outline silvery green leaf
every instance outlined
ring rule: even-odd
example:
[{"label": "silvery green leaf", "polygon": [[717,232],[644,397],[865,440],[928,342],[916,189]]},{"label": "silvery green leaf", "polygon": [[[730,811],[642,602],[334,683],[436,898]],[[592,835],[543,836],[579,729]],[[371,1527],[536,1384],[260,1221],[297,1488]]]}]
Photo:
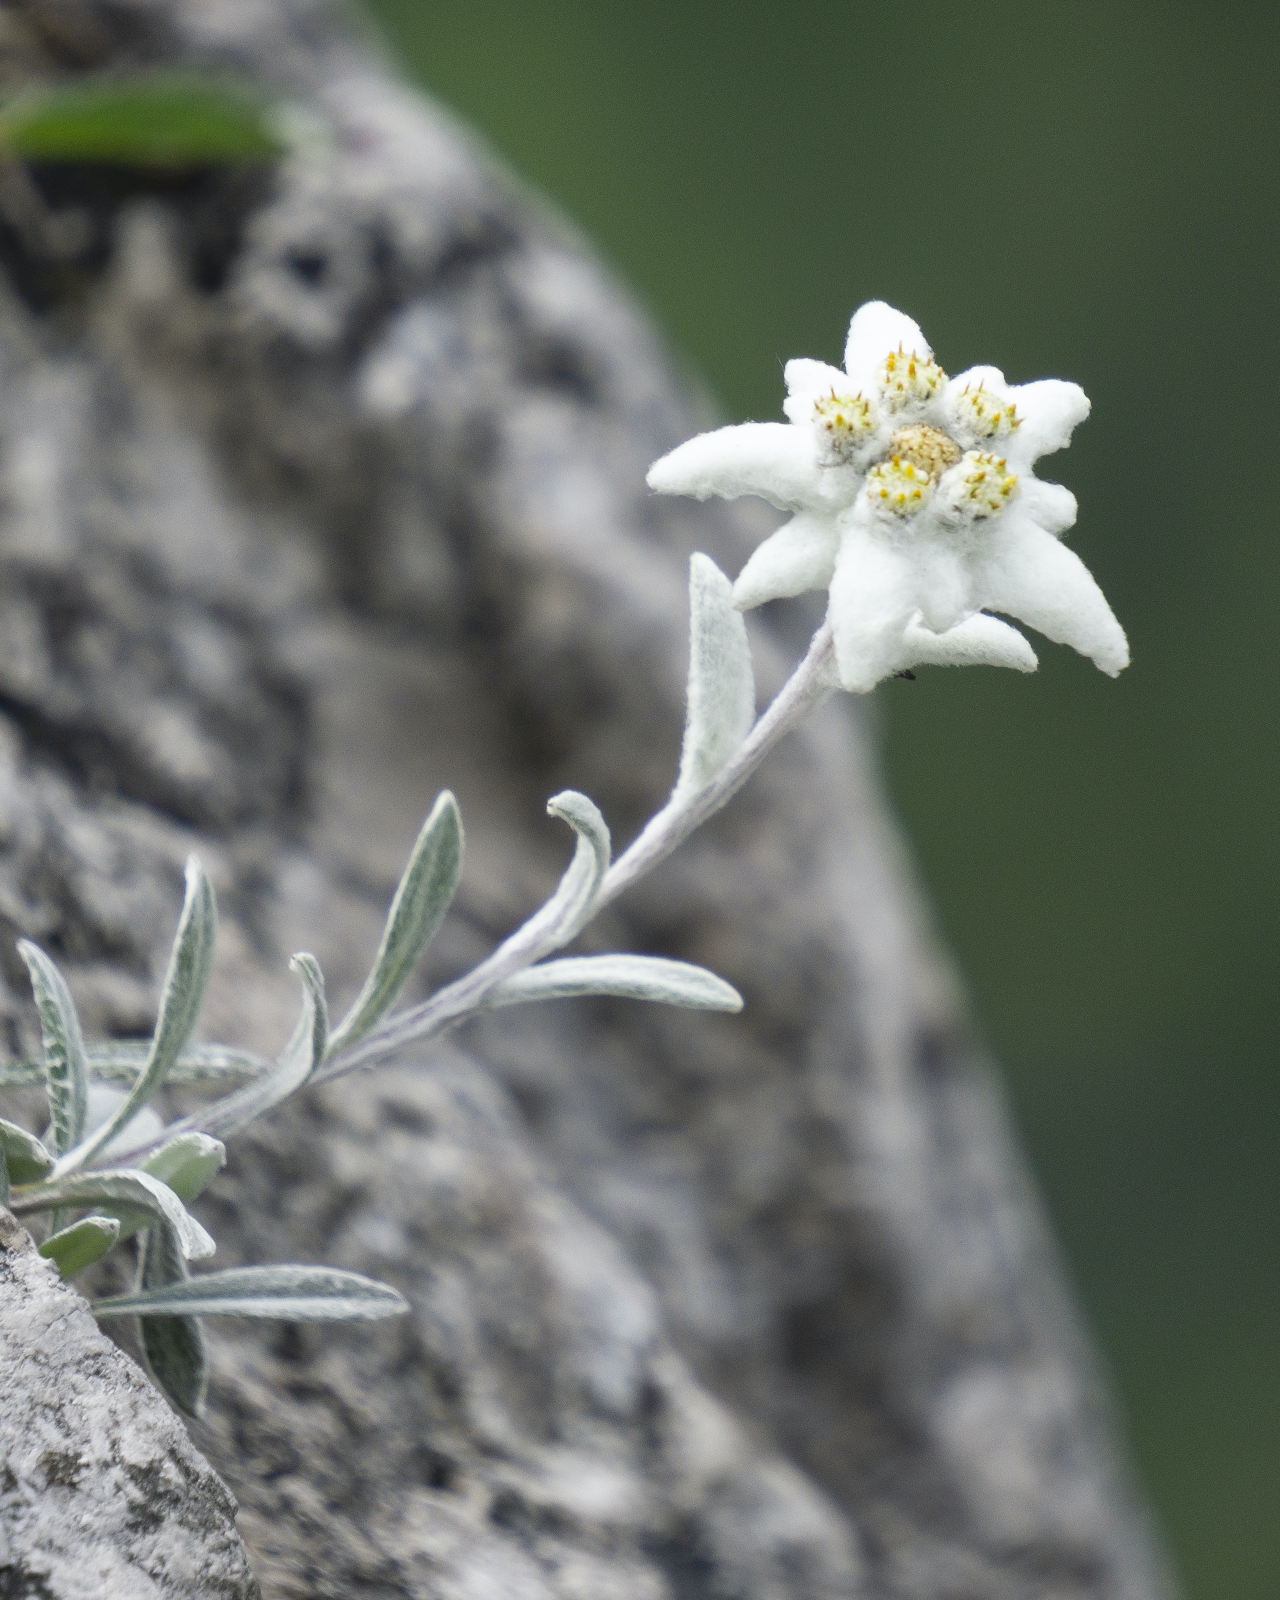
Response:
[{"label": "silvery green leaf", "polygon": [[[217,1044],[194,1044],[182,1049],[165,1078],[166,1085],[221,1083],[228,1079],[248,1080],[260,1076],[270,1069],[271,1062],[255,1053]],[[150,1054],[151,1040],[120,1039],[85,1044],[89,1081],[129,1088],[135,1083]],[[43,1061],[25,1059],[0,1066],[0,1090],[43,1085],[45,1080]]]},{"label": "silvery green leaf", "polygon": [[29,940],[19,940],[17,948],[28,968],[40,1017],[44,1057],[45,1079],[56,1155],[60,1156],[82,1139],[87,1106],[87,1070],[85,1048],[77,1015],[67,985],[52,960]]},{"label": "silvery green leaf", "polygon": [[0,1206],[8,1206],[10,1195],[10,1184],[8,1166],[3,1147],[0,1145]]},{"label": "silvery green leaf", "polygon": [[10,1209],[17,1215],[53,1210],[91,1207],[117,1217],[126,1226],[140,1214],[173,1227],[180,1248],[188,1258],[202,1258],[214,1253],[217,1245],[196,1220],[191,1217],[176,1194],[161,1180],[140,1169],[112,1169],[76,1172],[12,1194]]},{"label": "silvery green leaf", "polygon": [[0,1118],[0,1152],[4,1156],[10,1180],[15,1185],[31,1184],[40,1181],[52,1170],[53,1160],[43,1143],[31,1133],[17,1125]]},{"label": "silvery green leaf", "polygon": [[90,1307],[100,1319],[129,1314],[221,1315],[299,1320],[377,1319],[407,1312],[408,1304],[395,1289],[354,1273],[323,1267],[289,1265],[249,1267],[204,1274],[161,1290],[140,1291],[100,1300]]},{"label": "silvery green leaf", "polygon": [[486,1006],[501,1006],[536,1000],[597,995],[612,995],[691,1008],[736,1012],[742,1009],[742,998],[732,986],[705,968],[673,960],[629,954],[566,958],[527,968],[497,985],[485,998]]},{"label": "silvery green leaf", "polygon": [[[203,1413],[208,1385],[207,1360],[204,1337],[198,1318],[193,1315],[140,1316],[139,1329],[147,1365],[158,1386],[180,1410],[198,1418]],[[138,1281],[138,1291],[160,1293],[189,1281],[186,1264],[170,1229],[158,1224],[147,1231],[141,1251]]]},{"label": "silvery green leaf", "polygon": [[120,1240],[121,1228],[119,1220],[113,1217],[89,1216],[47,1237],[38,1248],[40,1255],[55,1262],[64,1280],[68,1280],[101,1258]]},{"label": "silvery green leaf", "polygon": [[293,956],[289,968],[299,976],[303,986],[302,1013],[288,1044],[268,1073],[209,1106],[170,1125],[168,1132],[172,1136],[198,1131],[222,1138],[240,1130],[302,1087],[323,1058],[327,1041],[327,1012],[323,974],[314,957],[304,953]]},{"label": "silvery green leaf", "polygon": [[425,822],[391,904],[380,948],[369,976],[356,1001],[329,1040],[330,1055],[363,1036],[388,1012],[441,924],[456,891],[463,864],[463,832],[457,802],[447,790],[440,795]]},{"label": "silvery green leaf", "polygon": [[577,835],[574,855],[554,894],[521,931],[521,936],[542,951],[554,949],[570,941],[589,919],[592,904],[610,864],[611,844],[609,830],[599,810],[587,796],[575,791],[565,791],[549,799],[547,813],[568,823]]},{"label": "silvery green leaf", "polygon": [[734,755],[750,731],[755,719],[755,689],[750,649],[743,617],[733,606],[731,583],[707,556],[695,552],[690,562],[690,660],[687,691],[686,722],[679,773],[672,800],[680,800],[702,789]]},{"label": "silvery green leaf", "polygon": [[43,1061],[30,1058],[24,1058],[0,1066],[0,1090],[5,1090],[29,1087],[44,1087],[45,1077]]},{"label": "silvery green leaf", "polygon": [[111,1117],[59,1161],[59,1173],[85,1165],[115,1140],[116,1136],[157,1091],[195,1026],[211,971],[216,940],[217,918],[213,889],[196,856],[189,857],[186,868],[186,893],[164,983],[157,1021],[148,1056],[128,1096]]},{"label": "silvery green leaf", "polygon": [[226,1151],[222,1142],[201,1132],[186,1132],[170,1140],[142,1163],[142,1168],[169,1186],[185,1204],[191,1202],[205,1189],[225,1163]]}]

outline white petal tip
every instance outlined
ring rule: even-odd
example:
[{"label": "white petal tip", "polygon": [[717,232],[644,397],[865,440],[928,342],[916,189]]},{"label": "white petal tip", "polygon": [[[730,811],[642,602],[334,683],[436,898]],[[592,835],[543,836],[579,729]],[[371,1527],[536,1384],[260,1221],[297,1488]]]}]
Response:
[{"label": "white petal tip", "polygon": [[651,466],[646,476],[646,484],[653,491],[664,494],[696,494],[700,498],[706,498],[706,490],[699,494],[699,487],[693,480],[693,476],[686,470],[681,470],[681,463],[672,459],[680,454],[678,450],[660,459]]}]

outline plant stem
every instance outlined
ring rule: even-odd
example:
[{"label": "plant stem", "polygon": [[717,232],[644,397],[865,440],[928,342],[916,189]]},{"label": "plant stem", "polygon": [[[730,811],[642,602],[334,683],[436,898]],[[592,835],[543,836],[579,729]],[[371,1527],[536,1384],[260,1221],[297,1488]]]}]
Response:
[{"label": "plant stem", "polygon": [[[606,874],[591,908],[592,916],[665,859],[701,825],[726,804],[746,782],[776,743],[834,690],[828,669],[832,653],[832,628],[825,622],[815,635],[806,656],[725,767],[698,792],[658,812]],[[355,1045],[324,1064],[310,1081],[321,1082],[383,1059],[413,1042],[436,1037],[483,1008],[484,997],[497,983],[534,963],[552,947],[531,918],[476,968],[416,1006],[394,1016]]]}]

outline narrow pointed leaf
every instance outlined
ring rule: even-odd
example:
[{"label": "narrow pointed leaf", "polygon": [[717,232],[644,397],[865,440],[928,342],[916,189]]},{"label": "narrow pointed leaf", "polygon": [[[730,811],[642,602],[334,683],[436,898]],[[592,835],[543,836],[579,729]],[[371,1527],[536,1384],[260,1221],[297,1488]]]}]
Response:
[{"label": "narrow pointed leaf", "polygon": [[142,1169],[158,1178],[174,1191],[185,1204],[194,1200],[211,1182],[226,1161],[226,1151],[222,1142],[201,1132],[187,1132],[169,1140],[142,1163]]},{"label": "narrow pointed leaf", "polygon": [[45,1064],[45,1076],[55,1148],[58,1156],[72,1147],[83,1135],[87,1105],[87,1063],[82,1033],[68,987],[52,960],[32,942],[20,939],[17,949],[27,965],[40,1017]]},{"label": "narrow pointed leaf", "polygon": [[356,1001],[333,1034],[328,1048],[331,1055],[366,1034],[391,1008],[441,924],[456,892],[462,869],[464,842],[459,809],[451,792],[442,792],[425,822],[391,904],[380,948],[369,976]]},{"label": "narrow pointed leaf", "polygon": [[[196,1418],[203,1414],[208,1386],[207,1356],[203,1331],[195,1315],[143,1316],[138,1321],[146,1363],[158,1386],[179,1409]],[[141,1254],[137,1289],[145,1293],[160,1293],[189,1281],[186,1264],[170,1229],[158,1224],[147,1231]]]},{"label": "narrow pointed leaf", "polygon": [[587,796],[575,791],[564,791],[547,802],[548,813],[569,824],[577,835],[574,855],[554,894],[524,927],[522,934],[539,952],[547,952],[568,943],[589,919],[591,907],[610,863],[611,845],[609,830],[599,810]]},{"label": "narrow pointed leaf", "polygon": [[3,1146],[0,1146],[0,1206],[8,1207],[10,1198],[10,1181],[7,1161]]},{"label": "narrow pointed leaf", "polygon": [[187,1258],[202,1258],[215,1253],[215,1242],[194,1218],[190,1216],[176,1194],[162,1180],[142,1170],[123,1168],[72,1173],[11,1194],[10,1208],[16,1216],[38,1212],[91,1207],[119,1218],[126,1227],[141,1213],[146,1217],[171,1225],[182,1251]]},{"label": "narrow pointed leaf", "polygon": [[732,604],[732,585],[707,556],[695,552],[690,563],[690,661],[687,690],[686,723],[678,778],[672,797],[676,801],[698,792],[723,768],[745,740],[755,720],[755,690],[751,655],[744,619]]},{"label": "narrow pointed leaf", "polygon": [[10,1180],[15,1185],[30,1184],[40,1181],[52,1170],[53,1161],[43,1143],[34,1135],[17,1125],[0,1118],[0,1152],[4,1156]]},{"label": "narrow pointed leaf", "polygon": [[[194,1044],[182,1049],[164,1078],[167,1085],[221,1083],[230,1080],[247,1080],[260,1076],[271,1068],[271,1061],[252,1052],[216,1044]],[[89,1081],[129,1088],[136,1082],[151,1052],[151,1041],[124,1039],[85,1044]],[[44,1070],[42,1061],[28,1059],[0,1065],[0,1090],[44,1085]]]},{"label": "narrow pointed leaf", "polygon": [[107,1147],[157,1091],[195,1026],[210,976],[216,942],[217,918],[213,889],[196,856],[189,857],[186,868],[186,893],[164,983],[156,1026],[146,1062],[127,1097],[112,1116],[59,1162],[58,1173],[82,1166]]},{"label": "narrow pointed leaf", "polygon": [[288,148],[277,111],[259,85],[228,77],[160,69],[109,78],[65,80],[26,91],[0,110],[0,150],[10,159],[175,168],[276,159]]},{"label": "narrow pointed leaf", "polygon": [[525,969],[496,986],[485,998],[486,1006],[496,1007],[536,1000],[597,995],[611,995],[690,1008],[735,1012],[742,1009],[742,998],[732,986],[705,968],[668,959],[626,954],[559,959]]},{"label": "narrow pointed leaf", "polygon": [[141,1291],[101,1300],[90,1306],[96,1316],[106,1318],[129,1314],[158,1315],[220,1315],[298,1320],[372,1320],[403,1313],[410,1308],[402,1296],[391,1287],[350,1272],[321,1267],[287,1265],[242,1268],[204,1274],[164,1289]]},{"label": "narrow pointed leaf", "polygon": [[270,1072],[199,1111],[170,1124],[167,1133],[170,1138],[191,1132],[202,1132],[221,1139],[235,1133],[295,1092],[305,1083],[324,1056],[327,1039],[327,1013],[323,974],[314,957],[306,953],[293,956],[289,968],[297,974],[303,986],[302,1014],[287,1045]]},{"label": "narrow pointed leaf", "polygon": [[81,1271],[101,1258],[120,1240],[121,1228],[119,1220],[113,1217],[89,1216],[46,1238],[38,1248],[40,1255],[55,1262],[65,1282]]},{"label": "narrow pointed leaf", "polygon": [[[185,1205],[198,1196],[225,1163],[225,1146],[218,1140],[197,1132],[186,1132],[170,1139],[140,1163],[140,1169],[165,1183]],[[129,1238],[150,1225],[149,1214],[135,1211],[122,1219],[121,1239]]]}]

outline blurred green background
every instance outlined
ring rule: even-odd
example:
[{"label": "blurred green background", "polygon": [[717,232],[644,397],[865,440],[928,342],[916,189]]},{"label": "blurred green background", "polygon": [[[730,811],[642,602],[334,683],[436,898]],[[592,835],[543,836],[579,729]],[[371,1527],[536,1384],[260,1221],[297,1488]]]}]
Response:
[{"label": "blurred green background", "polygon": [[375,0],[372,10],[414,71],[583,224],[739,419],[779,417],[782,361],[800,353],[838,362],[851,309],[881,296],[920,320],[947,370],[990,361],[1018,381],[1051,374],[1080,381],[1095,405],[1070,452],[1045,465],[1078,494],[1083,512],[1072,539],[1130,632],[1135,665],[1115,684],[1069,652],[1044,644],[1039,675],[931,672],[882,688],[892,783],[988,1032],[1008,1071],[1019,1116],[1119,1389],[1135,1451],[1193,1600],[1274,1600],[1280,1592],[1280,1262],[1277,1258],[1278,942],[1276,610],[1280,565],[1275,501],[1278,8],[1218,5],[793,4],[735,1]]}]

